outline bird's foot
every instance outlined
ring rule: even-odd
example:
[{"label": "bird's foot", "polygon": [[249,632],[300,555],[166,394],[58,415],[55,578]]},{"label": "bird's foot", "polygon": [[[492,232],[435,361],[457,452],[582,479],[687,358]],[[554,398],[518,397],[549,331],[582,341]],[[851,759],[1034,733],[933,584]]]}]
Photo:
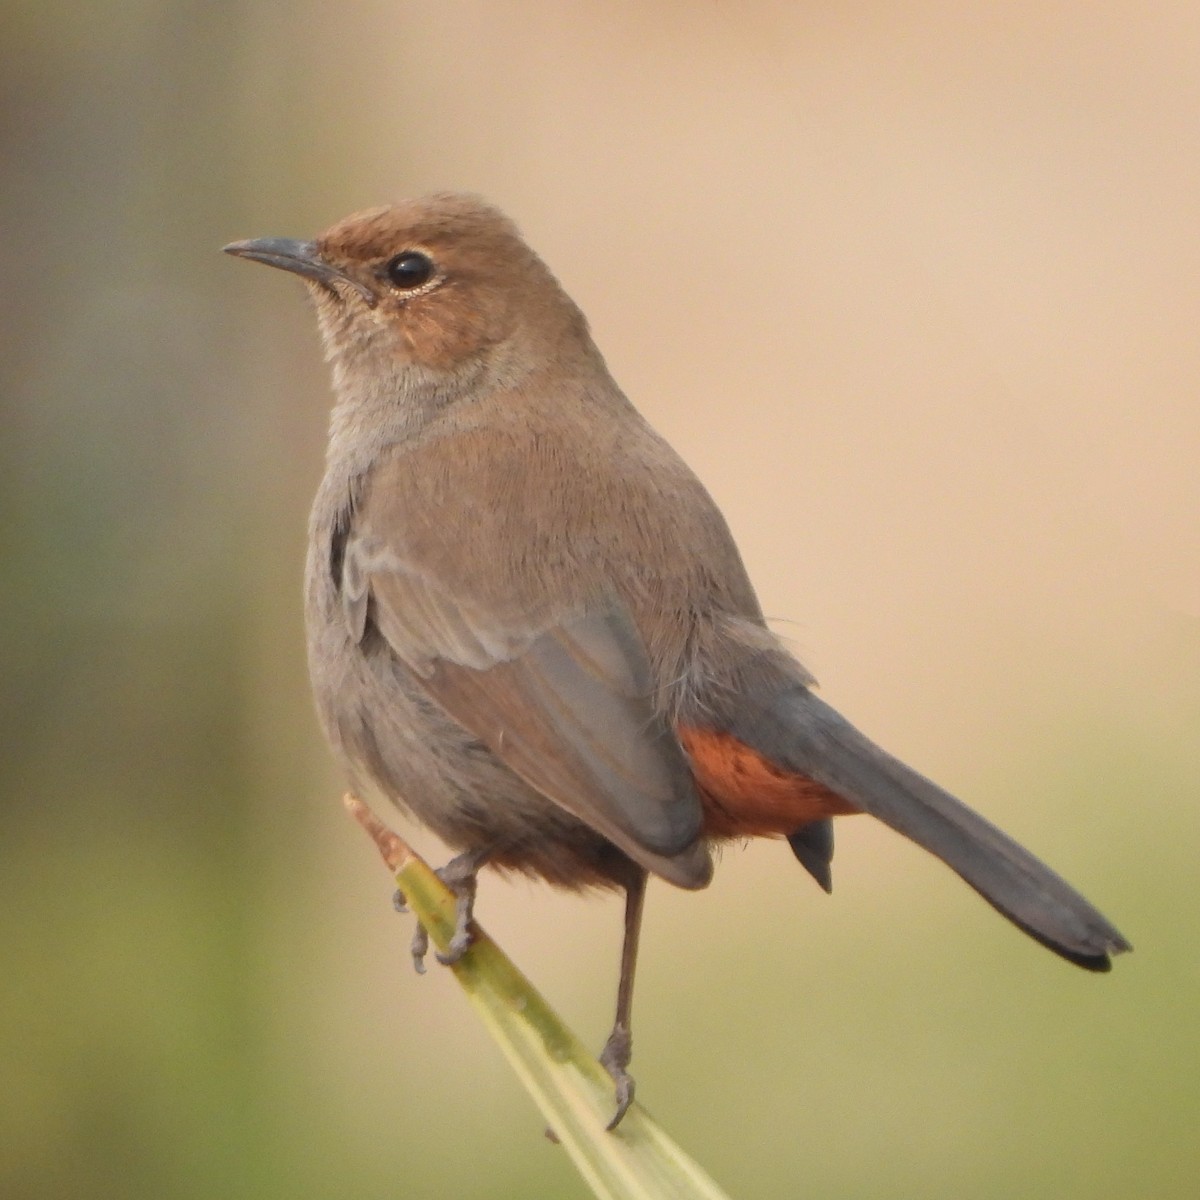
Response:
[{"label": "bird's foot", "polygon": [[607,1131],[613,1131],[624,1117],[634,1099],[635,1082],[627,1069],[631,1061],[632,1043],[631,1031],[627,1025],[617,1024],[613,1029],[598,1060],[613,1079],[615,1086],[616,1110],[606,1126]]},{"label": "bird's foot", "polygon": [[437,951],[435,955],[439,962],[448,966],[459,962],[474,940],[474,932],[472,926],[477,874],[480,865],[476,856],[465,854],[457,857],[438,871],[438,876],[456,895],[456,914],[455,929],[445,952]]},{"label": "bird's foot", "polygon": [[[456,896],[455,928],[446,951],[435,951],[435,958],[444,965],[452,965],[460,961],[475,939],[472,926],[477,874],[487,856],[483,852],[469,851],[459,855],[435,873]],[[429,935],[424,926],[418,923],[413,935],[411,950],[414,967],[418,974],[425,974],[425,961],[429,948]],[[406,899],[398,890],[392,901],[398,912],[407,911]]]}]

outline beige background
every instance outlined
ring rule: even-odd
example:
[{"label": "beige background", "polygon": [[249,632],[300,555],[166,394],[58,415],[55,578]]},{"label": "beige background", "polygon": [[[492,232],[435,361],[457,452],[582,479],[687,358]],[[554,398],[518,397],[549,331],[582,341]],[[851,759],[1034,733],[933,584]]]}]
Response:
[{"label": "beige background", "polygon": [[[730,852],[708,893],[652,889],[638,1002],[636,1069],[644,1102],[736,1197],[1187,1197],[1195,1192],[1200,1091],[1196,793],[1200,774],[1200,341],[1200,12],[1195,5],[703,3],[10,5],[4,139],[3,581],[0,925],[6,969],[0,987],[0,1192],[15,1196],[552,1196],[585,1194],[447,976],[414,979],[404,961],[409,925],[388,912],[388,880],[337,805],[339,788],[308,707],[298,596],[306,508],[319,474],[328,385],[300,287],[217,254],[233,237],[310,234],[355,208],[446,186],[483,192],[509,210],[587,312],[615,375],[706,481],[733,525],[768,612],[846,714],[1030,844],[1107,910],[1139,948],[1105,980],[1076,973],[1015,934],[937,864],[866,821],[842,823],[832,900],[821,896],[778,844]],[[578,1029],[601,1044],[615,988],[619,906],[486,881],[480,915]]]}]

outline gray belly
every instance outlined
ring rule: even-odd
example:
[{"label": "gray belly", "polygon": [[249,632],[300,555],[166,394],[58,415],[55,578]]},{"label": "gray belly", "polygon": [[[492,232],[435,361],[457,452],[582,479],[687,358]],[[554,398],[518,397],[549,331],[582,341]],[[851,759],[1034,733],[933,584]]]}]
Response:
[{"label": "gray belly", "polygon": [[317,709],[327,736],[357,787],[370,780],[392,801],[457,850],[487,849],[492,866],[529,873],[565,887],[618,886],[627,878],[632,864],[607,839],[530,787],[426,695],[419,680],[372,630],[360,645],[351,641],[341,621],[309,623],[309,660]]}]

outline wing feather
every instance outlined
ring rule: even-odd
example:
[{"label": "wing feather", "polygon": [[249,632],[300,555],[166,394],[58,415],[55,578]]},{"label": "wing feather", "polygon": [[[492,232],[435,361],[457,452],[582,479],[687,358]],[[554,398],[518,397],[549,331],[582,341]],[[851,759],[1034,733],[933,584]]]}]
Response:
[{"label": "wing feather", "polygon": [[360,639],[371,620],[394,651],[415,673],[432,697],[531,786],[598,831],[648,868],[683,886],[702,887],[712,873],[702,836],[702,812],[688,763],[676,736],[653,703],[653,683],[646,651],[625,607],[612,596],[547,628],[538,628],[519,615],[486,611],[457,599],[377,539],[352,537],[347,546],[343,580],[345,615],[352,636]]}]

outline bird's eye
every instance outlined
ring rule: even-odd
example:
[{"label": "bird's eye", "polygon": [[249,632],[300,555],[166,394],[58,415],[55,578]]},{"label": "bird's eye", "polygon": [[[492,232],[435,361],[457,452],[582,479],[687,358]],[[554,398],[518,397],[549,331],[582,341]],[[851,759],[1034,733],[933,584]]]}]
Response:
[{"label": "bird's eye", "polygon": [[385,273],[392,285],[402,290],[414,290],[424,285],[432,278],[435,269],[432,260],[421,252],[408,250],[397,255],[386,264]]}]

